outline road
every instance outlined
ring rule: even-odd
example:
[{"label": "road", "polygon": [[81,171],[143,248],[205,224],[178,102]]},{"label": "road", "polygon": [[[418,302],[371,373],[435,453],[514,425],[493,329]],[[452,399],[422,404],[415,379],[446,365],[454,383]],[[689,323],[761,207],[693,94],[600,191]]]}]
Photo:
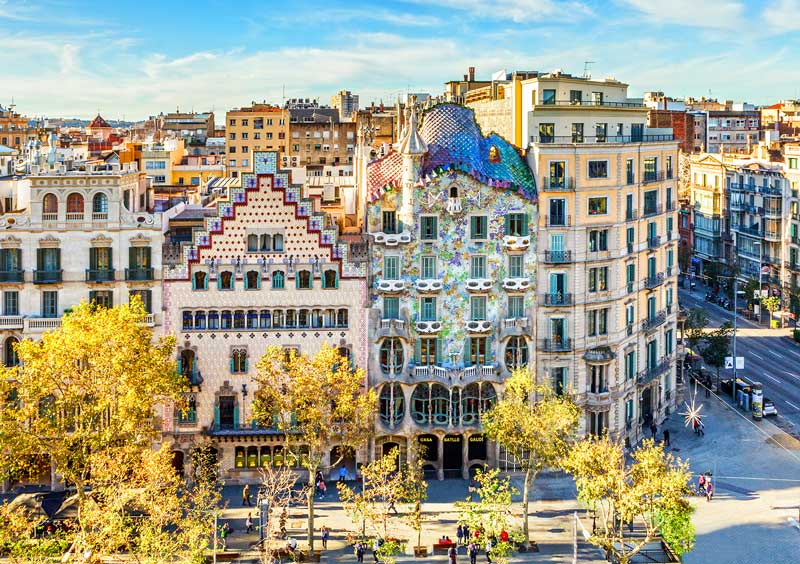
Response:
[{"label": "road", "polygon": [[[758,381],[763,384],[764,396],[773,400],[780,415],[772,422],[800,439],[800,345],[787,336],[789,331],[764,328],[739,316],[737,336],[737,355],[745,357],[745,368],[737,373],[751,381]],[[733,322],[733,313],[717,305],[704,301],[705,288],[701,286],[691,293],[686,290],[679,289],[679,301],[682,307],[689,309],[696,307],[704,309],[708,314],[710,326],[717,327],[725,321]],[[722,370],[721,376],[731,376],[731,370]]]}]

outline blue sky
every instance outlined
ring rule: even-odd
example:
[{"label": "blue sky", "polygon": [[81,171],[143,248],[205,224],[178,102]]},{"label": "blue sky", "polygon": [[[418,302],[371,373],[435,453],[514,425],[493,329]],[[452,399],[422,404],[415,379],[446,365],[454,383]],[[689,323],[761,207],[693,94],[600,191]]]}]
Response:
[{"label": "blue sky", "polygon": [[13,95],[18,110],[27,115],[92,117],[98,110],[107,118],[139,119],[162,111],[214,109],[217,113],[258,100],[280,103],[284,89],[287,97],[319,97],[327,104],[330,95],[345,87],[361,95],[363,104],[372,100],[389,102],[406,90],[440,93],[446,80],[458,78],[474,65],[480,79],[499,69],[554,70],[582,74],[585,60],[592,60],[594,77],[612,76],[629,83],[632,97],[648,90],[661,90],[672,96],[706,95],[761,104],[800,96],[800,0],[607,0],[393,0],[382,2],[293,0],[174,0],[122,2],[83,0],[0,0],[0,44],[4,49],[0,78],[0,104],[7,105]]}]

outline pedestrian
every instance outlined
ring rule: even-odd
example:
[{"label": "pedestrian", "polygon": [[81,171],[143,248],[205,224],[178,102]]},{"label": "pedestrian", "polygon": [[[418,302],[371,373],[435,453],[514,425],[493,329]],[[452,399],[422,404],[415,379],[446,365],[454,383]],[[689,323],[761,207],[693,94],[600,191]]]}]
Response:
[{"label": "pedestrian", "polygon": [[252,516],[250,512],[248,512],[246,520],[246,532],[249,533],[253,532],[253,523]]},{"label": "pedestrian", "polygon": [[359,563],[363,563],[364,554],[365,552],[365,548],[364,544],[360,541],[358,542],[357,542],[355,547],[355,551],[357,558],[357,562]]},{"label": "pedestrian", "polygon": [[449,562],[449,564],[456,564],[457,552],[457,548],[453,545],[452,544],[448,550]]},{"label": "pedestrian", "polygon": [[704,436],[704,424],[701,418],[698,417],[698,431],[701,436]]},{"label": "pedestrian", "polygon": [[469,539],[470,537],[470,533],[468,524],[464,524],[463,527],[463,536],[465,544]]},{"label": "pedestrian", "polygon": [[651,421],[650,427],[652,438],[653,439],[655,440],[657,432],[657,427],[654,417]]},{"label": "pedestrian", "polygon": [[323,526],[321,532],[321,536],[323,549],[327,549],[327,543],[329,536],[329,530],[327,526]]},{"label": "pedestrian", "polygon": [[324,480],[320,480],[318,488],[319,488],[320,494],[320,498],[324,500],[326,493],[326,485]]},{"label": "pedestrian", "polygon": [[463,536],[463,529],[461,524],[459,523],[457,527],[457,540],[458,544],[461,544]]},{"label": "pedestrian", "polygon": [[346,479],[346,469],[344,465],[340,467],[339,472],[339,477],[338,481],[341,483],[345,483]]},{"label": "pedestrian", "polygon": [[378,558],[377,553],[380,548],[381,544],[378,538],[376,538],[373,543],[372,550],[373,557],[375,562],[379,562]]},{"label": "pedestrian", "polygon": [[500,538],[501,542],[506,543],[510,542],[509,541],[509,536],[508,532],[504,529],[502,529],[500,534]]},{"label": "pedestrian", "polygon": [[252,506],[251,499],[250,488],[249,484],[245,484],[242,491],[242,505]]},{"label": "pedestrian", "polygon": [[469,546],[468,547],[468,553],[470,560],[470,564],[476,564],[478,550],[477,546],[475,542],[470,542]]},{"label": "pedestrian", "polygon": [[706,491],[705,487],[706,481],[705,475],[701,474],[700,474],[698,478],[698,495],[705,495]]},{"label": "pedestrian", "polygon": [[671,446],[670,441],[670,433],[668,429],[664,429],[663,432],[663,437],[664,445],[667,447]]},{"label": "pedestrian", "polygon": [[226,551],[227,547],[227,540],[226,542],[228,531],[224,525],[220,530],[219,533],[220,544],[222,551]]},{"label": "pedestrian", "polygon": [[706,496],[707,502],[711,501],[713,497],[713,492],[714,490],[713,485],[711,481],[706,482]]},{"label": "pedestrian", "polygon": [[492,563],[491,557],[491,553],[493,546],[492,540],[490,537],[486,542],[486,550],[487,562],[490,564]]}]

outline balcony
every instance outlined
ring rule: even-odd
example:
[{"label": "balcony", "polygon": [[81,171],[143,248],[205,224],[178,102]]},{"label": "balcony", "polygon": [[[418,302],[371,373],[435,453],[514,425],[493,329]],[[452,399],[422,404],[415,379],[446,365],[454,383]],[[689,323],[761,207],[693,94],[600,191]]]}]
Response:
[{"label": "balcony", "polygon": [[769,230],[764,230],[764,239],[771,241],[780,241],[783,239],[782,235],[779,231]]},{"label": "balcony", "polygon": [[445,368],[433,365],[413,366],[413,374],[414,378],[425,379],[446,379],[448,375],[448,370]]},{"label": "balcony", "polygon": [[505,290],[510,291],[524,291],[530,288],[531,283],[529,278],[522,278],[508,277],[503,279],[502,285]]},{"label": "balcony", "polygon": [[626,209],[625,220],[627,222],[634,221],[638,219],[638,211],[634,209]]},{"label": "balcony", "polygon": [[623,136],[564,136],[555,136],[545,135],[531,136],[531,142],[542,144],[563,144],[568,145],[601,143],[618,144],[666,142],[673,141],[674,137],[671,133],[664,135],[645,135]]},{"label": "balcony", "polygon": [[417,321],[415,324],[415,328],[418,333],[423,334],[434,334],[439,332],[442,328],[442,323],[439,321]]},{"label": "balcony", "polygon": [[572,254],[571,250],[560,250],[554,251],[546,250],[545,255],[544,262],[551,264],[563,264],[572,262]]},{"label": "balcony", "polygon": [[572,339],[543,339],[541,343],[541,350],[544,352],[569,352],[573,350],[573,346]]},{"label": "balcony", "polygon": [[494,283],[492,279],[482,278],[468,278],[465,283],[467,291],[473,293],[481,293],[490,291]]},{"label": "balcony", "polygon": [[92,221],[95,222],[104,222],[108,220],[108,212],[93,212],[92,215]]},{"label": "balcony", "polygon": [[669,357],[664,357],[653,367],[640,371],[637,377],[637,384],[643,386],[655,380],[664,374],[669,372],[671,365]]},{"label": "balcony", "polygon": [[47,331],[60,328],[62,323],[62,317],[54,317],[52,318],[30,318],[26,319],[27,330],[36,331]]},{"label": "balcony", "polygon": [[24,318],[20,315],[5,315],[0,317],[0,330],[19,330],[23,329],[24,325]]},{"label": "balcony", "polygon": [[8,271],[0,271],[0,283],[20,283],[24,281],[24,271],[20,270],[10,270]]},{"label": "balcony", "polygon": [[546,226],[551,227],[567,227],[572,225],[572,220],[570,215],[558,215],[552,216],[547,214],[545,217]]},{"label": "balcony", "polygon": [[676,203],[673,201],[668,201],[665,206],[666,211],[671,212],[676,210]]},{"label": "balcony", "polygon": [[441,291],[443,287],[442,281],[438,279],[417,279],[414,284],[416,290],[421,293],[433,293]]},{"label": "balcony", "polygon": [[543,306],[554,307],[567,306],[571,305],[573,301],[571,293],[548,293],[544,295]]},{"label": "balcony", "polygon": [[605,107],[622,108],[645,109],[645,106],[640,102],[620,102],[594,99],[582,100],[558,100],[550,99],[536,105],[545,107],[552,106],[588,107]]},{"label": "balcony", "polygon": [[527,333],[529,324],[527,317],[520,317],[518,318],[506,318],[502,320],[501,331],[501,339],[509,336],[524,335]]},{"label": "balcony", "polygon": [[645,206],[642,216],[644,218],[651,217],[662,214],[663,210],[661,204],[657,204],[654,206]]},{"label": "balcony", "polygon": [[653,276],[649,276],[643,280],[643,284],[645,288],[649,290],[654,289],[658,287],[664,283],[665,278],[663,273],[658,273]]},{"label": "balcony", "polygon": [[611,399],[610,393],[607,387],[605,386],[587,390],[580,399],[584,400],[585,405],[596,406],[606,405],[610,403]]},{"label": "balcony", "polygon": [[507,235],[503,237],[503,245],[504,249],[511,251],[523,251],[528,249],[530,245],[531,240],[529,236],[519,236]]},{"label": "balcony", "polygon": [[399,337],[408,338],[408,334],[406,322],[400,319],[382,319],[379,321],[378,338],[389,337]]},{"label": "balcony", "polygon": [[586,350],[582,358],[588,362],[607,362],[613,360],[616,356],[609,346],[599,346]]},{"label": "balcony", "polygon": [[650,331],[655,329],[663,325],[666,321],[667,314],[666,310],[662,310],[642,321],[642,331]]},{"label": "balcony", "polygon": [[45,222],[57,222],[58,220],[58,213],[46,212],[42,214],[42,221]]},{"label": "balcony", "polygon": [[406,282],[403,280],[378,280],[376,287],[378,292],[385,293],[398,293],[404,291],[406,287]]},{"label": "balcony", "polygon": [[756,237],[761,237],[764,235],[764,231],[758,226],[746,227],[740,224],[732,224],[732,230],[748,235]]},{"label": "balcony", "polygon": [[665,175],[664,171],[653,171],[651,172],[645,171],[642,180],[642,184],[646,184],[656,182],[660,182],[665,179]]},{"label": "balcony", "polygon": [[125,281],[153,281],[153,274],[154,268],[149,268],[138,267],[134,268],[125,268]]},{"label": "balcony", "polygon": [[465,322],[465,328],[468,333],[487,333],[493,330],[492,321],[484,320],[469,320]]},{"label": "balcony", "polygon": [[464,368],[462,375],[465,380],[492,380],[496,375],[496,370],[494,366],[488,365],[475,365]]},{"label": "balcony", "polygon": [[661,243],[661,237],[659,236],[654,236],[652,237],[648,237],[647,242],[648,249],[655,249],[659,247]]},{"label": "balcony", "polygon": [[63,270],[34,270],[34,278],[33,282],[36,284],[47,284],[58,283],[62,282],[63,274]]},{"label": "balcony", "polygon": [[85,271],[86,281],[89,282],[93,282],[97,283],[106,282],[110,282],[115,280],[115,271],[112,269],[88,269]]},{"label": "balcony", "polygon": [[552,178],[548,176],[542,177],[542,191],[552,191],[556,192],[573,191],[575,190],[575,183],[573,177],[565,177],[558,179]]},{"label": "balcony", "polygon": [[778,208],[769,207],[765,207],[763,210],[763,216],[770,218],[775,218],[780,219],[782,216],[782,210]]},{"label": "balcony", "polygon": [[406,244],[411,242],[411,233],[407,231],[404,231],[400,233],[386,233],[382,232],[372,233],[371,234],[375,243],[389,247],[395,247],[401,244]]}]

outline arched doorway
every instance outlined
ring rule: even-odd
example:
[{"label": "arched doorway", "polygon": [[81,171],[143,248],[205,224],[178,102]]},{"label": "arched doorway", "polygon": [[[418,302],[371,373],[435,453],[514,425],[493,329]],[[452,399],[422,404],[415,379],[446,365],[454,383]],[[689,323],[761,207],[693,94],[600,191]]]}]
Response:
[{"label": "arched doorway", "polygon": [[417,441],[418,441],[419,455],[421,459],[427,462],[438,462],[438,444],[439,440],[437,436],[432,434],[424,434],[418,436]]},{"label": "arched doorway", "polygon": [[468,460],[472,461],[475,460],[485,460],[487,457],[487,449],[485,436],[482,434],[474,434],[468,437]]},{"label": "arched doorway", "polygon": [[172,466],[178,476],[182,478],[184,477],[184,452],[176,450],[172,452]]},{"label": "arched doorway", "polygon": [[443,462],[442,466],[445,477],[461,478],[463,465],[463,449],[462,445],[463,439],[461,435],[446,435],[443,439]]}]

